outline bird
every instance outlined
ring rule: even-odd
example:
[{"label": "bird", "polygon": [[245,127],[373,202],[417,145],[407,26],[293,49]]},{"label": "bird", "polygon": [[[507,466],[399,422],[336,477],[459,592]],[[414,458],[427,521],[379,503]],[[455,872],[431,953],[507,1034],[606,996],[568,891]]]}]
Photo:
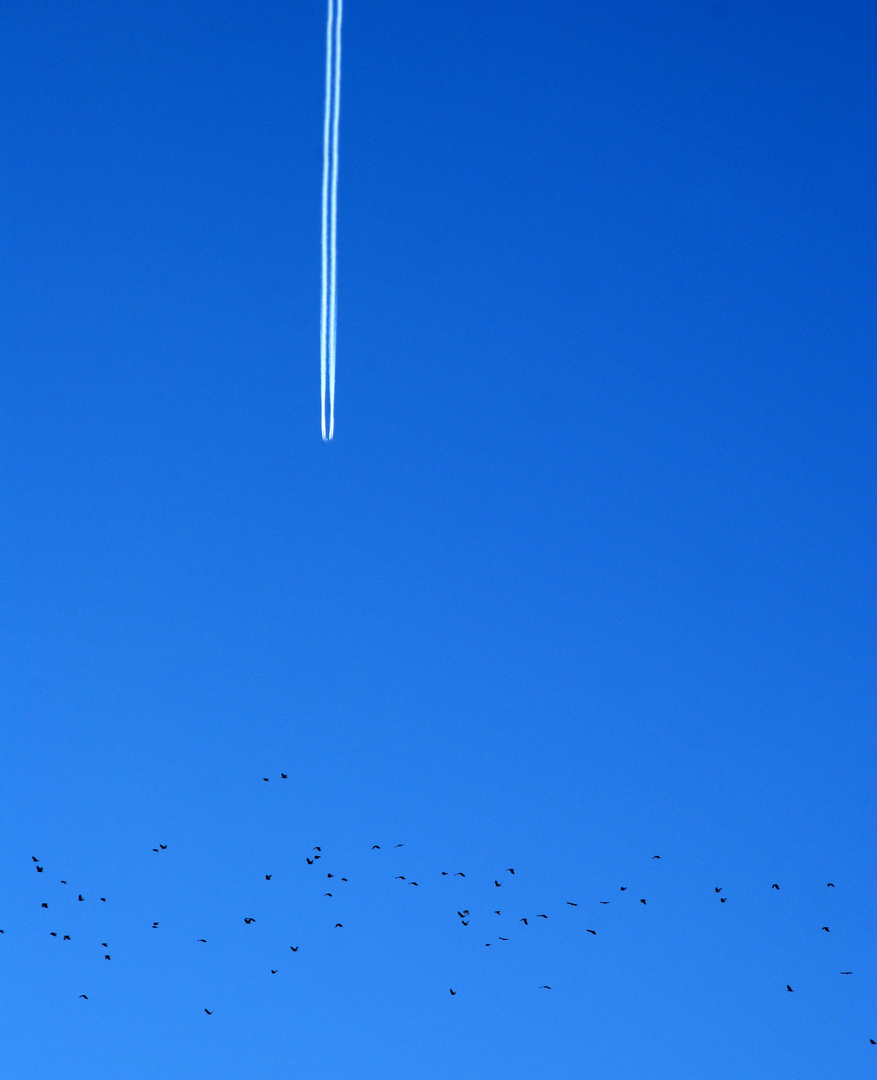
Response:
[{"label": "bird", "polygon": [[39,861],[37,857],[33,856],[32,855],[32,860],[34,863],[38,863]]},{"label": "bird", "polygon": [[508,941],[509,939],[505,937],[501,937],[500,935],[499,940],[502,941]]},{"label": "bird", "polygon": [[165,844],[161,844],[160,842],[159,846],[161,850],[165,850],[167,849],[167,845]]},{"label": "bird", "polygon": [[157,848],[153,848],[152,851],[157,853],[160,850]]},{"label": "bird", "polygon": [[840,973],[840,974],[845,975],[850,975],[854,973],[851,971],[845,971]]},{"label": "bird", "polygon": [[108,948],[108,943],[104,942],[102,943],[101,943],[104,948]]},{"label": "bird", "polygon": [[342,924],[340,923],[336,923],[335,926],[335,928],[343,928]]},{"label": "bird", "polygon": [[457,872],[454,876],[466,877],[465,873],[461,872]]},{"label": "bird", "polygon": [[41,873],[44,872],[43,867],[39,866],[36,867],[37,872]]},{"label": "bird", "polygon": [[265,782],[269,782],[269,778],[267,777],[263,777],[263,781]]},{"label": "bird", "polygon": [[245,923],[249,925],[250,924],[256,921],[254,918],[250,917],[245,917],[244,919]]},{"label": "bird", "polygon": [[55,932],[50,932],[50,936],[57,937],[57,933]]},{"label": "bird", "polygon": [[620,886],[620,891],[626,891],[627,889],[627,887],[622,886],[621,888]]},{"label": "bird", "polygon": [[491,943],[485,943],[485,947],[490,947]]},{"label": "bird", "polygon": [[276,974],[279,969],[270,969],[272,974]]},{"label": "bird", "polygon": [[67,941],[71,940],[71,939],[70,935],[64,935],[62,940]]},{"label": "bird", "polygon": [[536,916],[547,920],[548,916],[544,914],[540,914]]},{"label": "bird", "polygon": [[46,909],[48,908],[48,904],[45,902],[44,901],[41,905],[41,907]]},{"label": "bird", "polygon": [[78,894],[78,901],[83,903],[84,899],[82,895],[83,894]]},{"label": "bird", "polygon": [[401,843],[398,843],[395,846],[397,849],[405,845]]},{"label": "bird", "polygon": [[830,932],[828,926],[823,926],[821,929],[826,932]]},{"label": "bird", "polygon": [[566,902],[568,906],[577,906],[579,905],[575,902],[570,902],[568,901]]},{"label": "bird", "polygon": [[199,943],[206,943],[206,939],[197,939]]},{"label": "bird", "polygon": [[456,991],[452,989],[449,990],[451,996],[456,996]]},{"label": "bird", "polygon": [[779,890],[779,888],[780,888],[778,884],[774,883],[771,887],[773,889]]},{"label": "bird", "polygon": [[607,905],[612,902],[606,901],[600,901],[599,903],[603,905]]},{"label": "bird", "polygon": [[269,874],[266,874],[265,876],[265,880],[268,881],[270,881],[273,875]]},{"label": "bird", "polygon": [[306,862],[307,860],[308,865],[313,865],[314,861],[311,857],[306,857]]},{"label": "bird", "polygon": [[502,883],[498,882],[500,881],[495,880],[494,883],[496,887],[500,887]]},{"label": "bird", "polygon": [[297,946],[290,946],[291,951],[295,952],[299,950],[299,947]]},{"label": "bird", "polygon": [[589,929],[586,928],[588,933],[593,934],[591,935],[596,935],[596,931]]},{"label": "bird", "polygon": [[419,883],[418,883],[415,881],[410,881],[409,884],[413,886],[418,886],[419,888]]},{"label": "bird", "polygon": [[99,898],[101,902],[106,902],[106,898],[102,897]]},{"label": "bird", "polygon": [[714,890],[717,895],[719,893],[723,890],[719,887],[714,887],[716,888]]},{"label": "bird", "polygon": [[469,921],[465,920],[462,920],[462,924],[463,926],[467,926],[469,925]]},{"label": "bird", "polygon": [[322,850],[320,846],[314,846],[313,850],[319,852]]},{"label": "bird", "polygon": [[104,959],[109,960],[111,959],[110,955],[108,954],[107,953],[104,957]]},{"label": "bird", "polygon": [[83,994],[80,994],[78,998],[88,1000],[87,995]]},{"label": "bird", "polygon": [[327,878],[332,878],[335,876],[331,873],[327,873]]},{"label": "bird", "polygon": [[726,902],[726,898],[725,897],[721,897],[720,900],[721,903],[725,903]]},{"label": "bird", "polygon": [[655,855],[651,858],[655,859],[659,859],[662,857],[659,855]]},{"label": "bird", "polygon": [[212,1015],[212,1011],[208,1009],[205,1008],[204,1010],[206,1014],[211,1015]]},{"label": "bird", "polygon": [[457,913],[460,918],[463,918],[469,912],[464,912],[458,911]]},{"label": "bird", "polygon": [[323,895],[326,897],[331,897],[334,895],[330,892],[328,892]]},{"label": "bird", "polygon": [[66,885],[67,883],[67,881],[65,880],[61,880],[60,883]]},{"label": "bird", "polygon": [[644,905],[646,905],[647,901],[644,899],[640,899],[640,903]]},{"label": "bird", "polygon": [[[831,882],[827,883],[827,887],[835,887],[834,883],[829,883]],[[873,1040],[872,1041],[873,1043]]]},{"label": "bird", "polygon": [[345,877],[342,877],[341,880],[342,882],[346,882],[349,880]]},{"label": "bird", "polygon": [[524,923],[526,925],[528,925],[528,921],[526,917],[520,919],[520,921]]},{"label": "bird", "polygon": [[513,875],[515,874],[515,870],[512,868],[507,868],[507,872]]},{"label": "bird", "polygon": [[790,985],[787,984],[786,987],[787,991],[790,992],[794,992]]},{"label": "bird", "polygon": [[281,778],[285,779],[287,778],[287,774],[283,773],[281,773]]},{"label": "bird", "polygon": [[501,915],[501,912],[499,910],[495,910],[494,914]]},{"label": "bird", "polygon": [[372,850],[379,850],[381,846],[376,844],[372,846]]},{"label": "bird", "polygon": [[877,1041],[876,1043],[874,1039],[869,1039],[870,1044],[873,1045],[877,1045]]},{"label": "bird", "polygon": [[443,876],[448,876],[448,872],[444,871],[442,871],[441,874]]},{"label": "bird", "polygon": [[406,878],[402,875],[397,875],[395,879],[398,880],[406,880]]},{"label": "bird", "polygon": [[549,990],[551,990],[551,987],[547,985],[543,985],[538,988]]},{"label": "bird", "polygon": [[154,927],[152,928],[158,928],[159,924],[159,922],[153,922],[152,926]]}]

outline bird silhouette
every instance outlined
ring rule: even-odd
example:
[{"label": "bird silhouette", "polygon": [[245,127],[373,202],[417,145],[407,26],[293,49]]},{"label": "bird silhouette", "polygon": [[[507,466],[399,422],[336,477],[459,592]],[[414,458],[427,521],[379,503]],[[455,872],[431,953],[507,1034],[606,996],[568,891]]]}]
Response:
[{"label": "bird silhouette", "polygon": [[655,859],[659,859],[662,857],[659,855],[655,855],[651,858]]},{"label": "bird silhouette", "polygon": [[577,906],[579,905],[575,902],[570,902],[568,901],[566,902],[568,906]]},{"label": "bird silhouette", "polygon": [[513,875],[515,874],[515,870],[512,868],[507,868],[507,872]]},{"label": "bird silhouette", "polygon": [[327,873],[327,878],[332,878],[335,876],[331,873]]},{"label": "bird silhouette", "polygon": [[158,928],[159,924],[158,922],[153,922],[152,927],[154,928]]},{"label": "bird silhouette", "polygon": [[381,846],[376,844],[372,846],[372,850],[379,850]]},{"label": "bird silhouette", "polygon": [[402,875],[397,875],[395,879],[398,880],[406,880],[406,878]]},{"label": "bird silhouette", "polygon": [[524,923],[526,925],[528,925],[528,921],[526,917],[520,919],[520,921]]},{"label": "bird silhouette", "polygon": [[456,991],[452,989],[449,990],[451,996],[456,996]]},{"label": "bird silhouette", "polygon": [[772,884],[771,888],[774,889],[778,890],[780,889],[779,885],[775,883],[776,884]]},{"label": "bird silhouette", "polygon": [[461,872],[457,872],[454,876],[466,877],[465,873]]},{"label": "bird silhouette", "polygon": [[418,883],[415,881],[410,881],[409,884],[413,886],[418,886],[419,888],[419,883]]},{"label": "bird silhouette", "polygon": [[870,1044],[873,1045],[877,1045],[877,1041],[876,1043],[874,1039],[869,1039]]},{"label": "bird silhouette", "polygon": [[32,860],[34,863],[38,863],[39,861],[37,857],[33,856],[32,855]]},{"label": "bird silhouette", "polygon": [[197,939],[199,943],[206,943],[206,939]]},{"label": "bird silhouette", "polygon": [[265,880],[268,881],[270,881],[273,875],[271,874],[266,874],[265,876]]},{"label": "bird silhouette", "polygon": [[538,988],[549,990],[551,990],[551,986],[545,985],[543,985]]},{"label": "bird silhouette", "polygon": [[343,928],[342,924],[340,923],[336,923],[335,926],[335,928]]},{"label": "bird silhouette", "polygon": [[83,994],[80,994],[78,998],[88,1000],[87,995]]},{"label": "bird silhouette", "polygon": [[621,888],[620,886],[620,891],[626,891],[627,889],[627,887],[622,886]]},{"label": "bird silhouette", "polygon": [[607,905],[612,902],[606,901],[600,901],[599,903],[603,905]]},{"label": "bird silhouette", "polygon": [[494,914],[501,915],[501,912],[499,910],[495,910]]},{"label": "bird silhouette", "polygon": [[326,897],[331,897],[334,895],[330,892],[328,892],[323,895]]},{"label": "bird silhouette", "polygon": [[469,921],[465,920],[462,920],[462,924],[463,926],[467,926],[469,925]]},{"label": "bird silhouette", "polygon": [[204,1010],[206,1014],[211,1015],[213,1014],[211,1010],[205,1008]]},{"label": "bird silhouette", "polygon": [[43,867],[39,866],[36,867],[37,872],[41,873],[44,872]]},{"label": "bird silhouette", "polygon": [[827,883],[827,887],[835,887],[834,883],[829,883],[831,882]]},{"label": "bird silhouette", "polygon": [[540,914],[536,916],[547,920],[548,916],[544,914]]},{"label": "bird silhouette", "polygon": [[726,902],[726,898],[725,897],[721,897],[720,900],[721,903],[725,903]]},{"label": "bird silhouette", "polygon": [[647,901],[644,899],[640,899],[640,903],[644,905],[646,905]]},{"label": "bird silhouette", "polygon": [[255,922],[256,921],[254,918],[250,917],[245,917],[244,919],[245,923],[249,925],[250,924]]},{"label": "bird silhouette", "polygon": [[314,861],[311,857],[306,857],[307,864],[309,865],[313,865]]},{"label": "bird silhouette", "polygon": [[165,850],[167,849],[167,845],[165,844],[161,844],[160,842],[159,846],[161,850]]},{"label": "bird silhouette", "polygon": [[503,937],[500,936],[499,939],[501,941],[507,941],[510,939]]},{"label": "bird silhouette", "polygon": [[788,992],[793,992],[793,990],[790,985],[789,986],[787,983],[786,988]]},{"label": "bird silhouette", "polygon": [[300,949],[299,948],[298,946],[290,946],[291,951],[296,952]]},{"label": "bird silhouette", "polygon": [[401,843],[398,843],[395,846],[397,849],[405,845]]},{"label": "bird silhouette", "polygon": [[850,975],[854,973],[851,971],[845,971],[840,973],[840,974],[845,975]]},{"label": "bird silhouette", "polygon": [[322,850],[320,846],[314,846],[313,850],[319,852]]},{"label": "bird silhouette", "polygon": [[44,901],[41,905],[42,908],[47,909],[48,909],[48,904],[45,902]]},{"label": "bird silhouette", "polygon": [[281,778],[285,779],[287,778],[287,774],[283,773],[281,773]]},{"label": "bird silhouette", "polygon": [[821,929],[826,932],[829,932],[829,927],[827,926],[823,926]]},{"label": "bird silhouette", "polygon": [[495,880],[494,883],[496,887],[500,887],[502,883],[498,882],[500,881]]},{"label": "bird silhouette", "polygon": [[263,777],[263,781],[265,782],[269,782],[269,778],[267,777]]},{"label": "bird silhouette", "polygon": [[70,935],[64,935],[62,939],[62,940],[67,941],[71,940],[71,939]]},{"label": "bird silhouette", "polygon": [[589,929],[587,929],[587,932],[593,935],[596,935],[596,931]]},{"label": "bird silhouette", "polygon": [[78,896],[78,900],[79,902],[83,902],[84,899],[81,893]]},{"label": "bird silhouette", "polygon": [[269,969],[271,970],[271,974],[276,974],[279,969]]},{"label": "bird silhouette", "polygon": [[50,932],[50,936],[57,937],[57,933],[55,932]]},{"label": "bird silhouette", "polygon": [[715,887],[714,891],[718,894],[719,893],[723,890],[719,887]]},{"label": "bird silhouette", "polygon": [[111,958],[109,954],[104,955],[104,959],[109,961]]}]

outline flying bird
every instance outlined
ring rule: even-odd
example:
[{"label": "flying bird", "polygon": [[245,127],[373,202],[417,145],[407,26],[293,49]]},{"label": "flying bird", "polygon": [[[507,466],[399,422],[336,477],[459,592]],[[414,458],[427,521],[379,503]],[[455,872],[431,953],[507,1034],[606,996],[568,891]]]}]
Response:
[{"label": "flying bird", "polygon": [[314,846],[313,850],[319,852],[322,850],[320,846]]},{"label": "flying bird", "polygon": [[306,862],[307,860],[308,865],[313,865],[314,861],[311,857],[306,857]]},{"label": "flying bird", "polygon": [[640,899],[640,903],[644,905],[646,905],[647,901],[644,899]]},{"label": "flying bird", "polygon": [[300,949],[299,948],[298,946],[290,946],[291,951],[296,952]]},{"label": "flying bird", "polygon": [[326,897],[331,897],[334,895],[330,892],[328,892],[323,895]]},{"label": "flying bird", "polygon": [[37,857],[33,856],[32,855],[32,860],[34,863],[38,863],[39,861]]},{"label": "flying bird", "polygon": [[285,779],[287,778],[287,774],[283,773],[281,773],[281,778]]},{"label": "flying bird", "polygon": [[716,888],[714,890],[717,895],[719,893],[723,890],[719,887],[714,887]]},{"label": "flying bird", "polygon": [[612,902],[606,901],[600,901],[599,903],[603,905],[607,905]]},{"label": "flying bird", "polygon": [[167,845],[165,844],[160,844],[159,846],[161,850],[165,850],[167,849]]},{"label": "flying bird", "polygon": [[395,879],[398,880],[406,880],[406,878],[405,877],[401,875],[397,875]]},{"label": "flying bird", "polygon": [[587,929],[587,932],[593,935],[596,935],[596,931],[589,929]]},{"label": "flying bird", "polygon": [[469,921],[465,920],[462,920],[462,924],[463,926],[467,926],[469,925]]},{"label": "flying bird", "polygon": [[78,998],[88,1000],[87,995],[83,994],[80,994]]},{"label": "flying bird", "polygon": [[508,872],[513,875],[515,874],[515,870],[512,868],[507,868],[507,872]]},{"label": "flying bird", "polygon": [[251,917],[249,918],[245,917],[244,919],[245,923],[249,925],[250,924],[256,921],[255,919]]},{"label": "flying bird", "polygon": [[771,887],[773,889],[779,890],[779,888],[780,888],[778,884],[774,883]]},{"label": "flying bird", "polygon": [[494,883],[496,887],[500,887],[502,883],[498,882],[500,881],[495,880]]},{"label": "flying bird", "polygon": [[499,940],[502,941],[508,941],[509,939],[505,937],[501,937],[500,935]]},{"label": "flying bird", "polygon": [[829,932],[829,927],[827,926],[823,926],[821,929],[826,932]]},{"label": "flying bird", "polygon": [[266,874],[265,876],[265,880],[268,881],[270,881],[273,875],[271,874]]},{"label": "flying bird", "polygon": [[343,928],[342,924],[341,923],[337,923],[336,925],[335,923],[335,928]]},{"label": "flying bird", "polygon": [[547,985],[543,985],[538,988],[550,990],[552,988],[551,987]]},{"label": "flying bird", "polygon": [[570,901],[566,902],[568,906],[577,906],[579,905],[575,902],[568,902]]},{"label": "flying bird", "polygon": [[524,923],[526,925],[528,925],[528,921],[526,917],[520,919],[520,921]]},{"label": "flying bird", "polygon": [[627,887],[622,886],[621,888],[620,886],[620,891],[626,891],[627,889]]},{"label": "flying bird", "polygon": [[790,985],[787,984],[786,987],[787,991],[790,992],[794,992]]},{"label": "flying bird", "polygon": [[495,910],[494,914],[501,915],[501,912],[499,910]]},{"label": "flying bird", "polygon": [[457,872],[454,876],[459,876],[463,877],[467,876],[465,874],[461,872]]},{"label": "flying bird", "polygon": [[57,937],[57,933],[55,932],[50,932],[50,936]]},{"label": "flying bird", "polygon": [[159,924],[159,922],[153,922],[152,927],[154,928],[158,928]]},{"label": "flying bird", "polygon": [[62,940],[67,941],[71,940],[71,939],[70,935],[64,935]]},{"label": "flying bird", "polygon": [[36,867],[37,872],[41,872],[40,873],[44,872],[43,867],[39,866]]},{"label": "flying bird", "polygon": [[544,914],[540,914],[536,916],[547,920],[548,916]]},{"label": "flying bird", "polygon": [[41,907],[46,909],[48,908],[48,904],[45,902],[44,901],[41,905]]},{"label": "flying bird", "polygon": [[331,873],[327,873],[327,878],[331,878],[335,876]]},{"label": "flying bird", "polygon": [[109,954],[104,955],[104,959],[109,961],[111,958]]},{"label": "flying bird", "polygon": [[372,850],[378,850],[380,849],[380,845],[376,845],[378,844],[372,846]]},{"label": "flying bird", "polygon": [[212,1011],[208,1009],[205,1008],[205,1013],[209,1015],[212,1015]]},{"label": "flying bird", "polygon": [[720,897],[720,901],[721,903],[725,903],[726,902],[726,898],[724,897]]},{"label": "flying bird", "polygon": [[850,975],[854,973],[851,971],[845,971],[840,973],[840,974],[845,975]]},{"label": "flying bird", "polygon": [[449,990],[451,996],[456,996],[456,991],[452,989]]},{"label": "flying bird", "polygon": [[659,859],[662,857],[659,855],[655,855],[651,858],[655,859]]},{"label": "flying bird", "polygon": [[79,902],[83,902],[84,899],[81,893],[78,896],[78,900]]},{"label": "flying bird", "polygon": [[276,974],[279,969],[269,969],[271,970],[271,974]]},{"label": "flying bird", "polygon": [[420,886],[418,885],[420,884],[415,881],[410,881],[409,884],[413,886]]},{"label": "flying bird", "polygon": [[263,777],[263,781],[265,782],[269,782],[269,778],[267,777]]},{"label": "flying bird", "polygon": [[827,883],[827,887],[835,887],[834,883]]},{"label": "flying bird", "polygon": [[206,939],[196,939],[201,943],[206,943]]}]

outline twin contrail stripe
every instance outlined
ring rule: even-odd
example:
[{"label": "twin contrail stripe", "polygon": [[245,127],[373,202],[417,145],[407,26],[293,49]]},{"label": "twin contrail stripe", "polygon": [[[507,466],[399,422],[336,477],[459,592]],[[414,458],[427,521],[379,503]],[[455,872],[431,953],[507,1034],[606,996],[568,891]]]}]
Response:
[{"label": "twin contrail stripe", "polygon": [[[334,429],[335,374],[337,310],[337,208],[341,65],[341,33],[343,0],[328,0],[326,75],[322,201],[321,371],[321,427],[323,440],[333,439]],[[329,419],[327,432],[326,411],[327,368],[329,389]]]}]

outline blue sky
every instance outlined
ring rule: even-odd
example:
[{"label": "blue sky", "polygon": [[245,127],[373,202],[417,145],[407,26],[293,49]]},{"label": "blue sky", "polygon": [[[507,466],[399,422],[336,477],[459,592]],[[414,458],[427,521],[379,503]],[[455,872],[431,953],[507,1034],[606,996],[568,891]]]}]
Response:
[{"label": "blue sky", "polygon": [[325,18],[322,4],[36,2],[7,4],[0,15],[0,198],[0,710],[0,1044],[13,1080],[235,1079],[253,1072],[321,1078],[453,1077],[833,1080],[872,1075],[875,1038],[873,398],[875,15],[869,4],[635,3],[345,5],[341,136],[337,438],[325,445],[319,431],[319,229]]}]

